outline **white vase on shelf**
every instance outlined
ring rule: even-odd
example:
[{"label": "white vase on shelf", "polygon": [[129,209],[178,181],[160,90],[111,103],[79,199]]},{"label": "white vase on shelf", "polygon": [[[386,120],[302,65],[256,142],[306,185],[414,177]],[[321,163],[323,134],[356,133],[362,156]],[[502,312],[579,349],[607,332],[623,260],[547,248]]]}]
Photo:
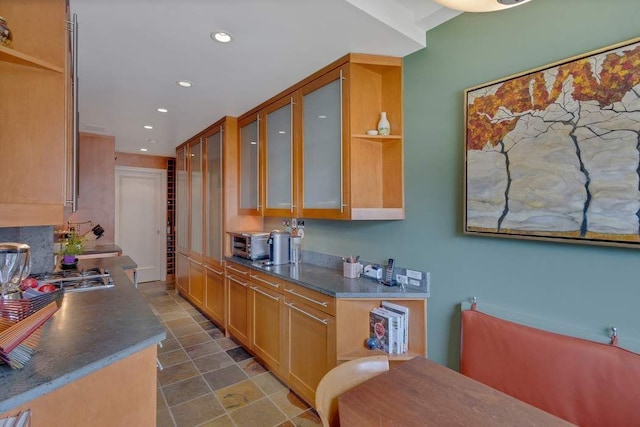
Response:
[{"label": "white vase on shelf", "polygon": [[386,112],[381,112],[381,116],[379,121],[378,124],[378,134],[381,135],[390,135],[390,124],[386,116]]}]

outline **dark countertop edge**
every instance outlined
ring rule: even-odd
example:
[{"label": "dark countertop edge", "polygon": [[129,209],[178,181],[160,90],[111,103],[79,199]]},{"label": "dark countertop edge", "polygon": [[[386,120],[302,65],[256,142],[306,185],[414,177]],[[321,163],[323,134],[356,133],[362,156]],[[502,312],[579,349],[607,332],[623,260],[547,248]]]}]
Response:
[{"label": "dark countertop edge", "polygon": [[19,395],[12,397],[0,402],[0,413],[8,411],[67,385],[87,375],[91,374],[116,362],[126,358],[153,345],[156,345],[166,338],[166,331],[129,347],[123,350],[84,366],[74,371],[59,377],[51,381],[35,387]]},{"label": "dark countertop edge", "polygon": [[[344,292],[334,291],[313,283],[299,280],[294,278],[289,275],[281,274],[270,270],[250,260],[238,257],[225,257],[226,261],[234,262],[260,271],[299,285],[332,297],[344,299],[355,298],[417,298],[430,298],[430,293],[425,291],[421,292],[393,292],[391,289],[387,292],[377,292],[373,291],[365,292]],[[346,279],[342,276],[341,272],[312,264],[299,263],[299,268],[304,268],[305,265],[312,266],[313,269],[324,269],[327,273],[332,275],[336,278],[342,278],[343,280],[358,281],[364,281],[372,286],[378,286],[373,280],[362,277],[358,279]]]},{"label": "dark countertop edge", "polygon": [[97,244],[93,247],[85,248],[82,255],[88,255],[106,253],[122,253],[122,249],[118,245],[112,244]]}]

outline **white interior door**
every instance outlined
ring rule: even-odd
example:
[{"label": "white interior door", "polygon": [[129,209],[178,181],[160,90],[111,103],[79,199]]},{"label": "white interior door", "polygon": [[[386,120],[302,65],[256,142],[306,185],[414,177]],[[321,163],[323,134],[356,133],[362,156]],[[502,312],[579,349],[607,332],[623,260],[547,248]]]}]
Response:
[{"label": "white interior door", "polygon": [[121,247],[124,254],[130,256],[138,266],[138,281],[143,282],[166,279],[166,171],[159,169],[136,168],[130,167],[116,167],[116,204],[115,227],[115,243]]}]

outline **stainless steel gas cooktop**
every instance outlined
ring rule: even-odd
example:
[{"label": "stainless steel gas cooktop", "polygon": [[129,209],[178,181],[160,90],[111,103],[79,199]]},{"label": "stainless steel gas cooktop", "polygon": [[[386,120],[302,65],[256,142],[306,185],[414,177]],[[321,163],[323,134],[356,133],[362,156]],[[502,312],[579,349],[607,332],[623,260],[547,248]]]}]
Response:
[{"label": "stainless steel gas cooktop", "polygon": [[97,268],[82,270],[63,270],[40,274],[30,276],[42,283],[50,283],[58,288],[62,288],[66,292],[76,292],[101,289],[110,288],[114,287],[113,279],[110,275],[108,270]]}]

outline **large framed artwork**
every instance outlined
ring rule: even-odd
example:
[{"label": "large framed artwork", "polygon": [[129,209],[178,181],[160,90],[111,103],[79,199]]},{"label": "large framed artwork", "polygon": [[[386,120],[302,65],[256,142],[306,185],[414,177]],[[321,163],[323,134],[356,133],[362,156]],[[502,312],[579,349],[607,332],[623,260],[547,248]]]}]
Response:
[{"label": "large framed artwork", "polygon": [[640,38],[465,90],[465,122],[464,233],[469,234],[640,247]]}]

